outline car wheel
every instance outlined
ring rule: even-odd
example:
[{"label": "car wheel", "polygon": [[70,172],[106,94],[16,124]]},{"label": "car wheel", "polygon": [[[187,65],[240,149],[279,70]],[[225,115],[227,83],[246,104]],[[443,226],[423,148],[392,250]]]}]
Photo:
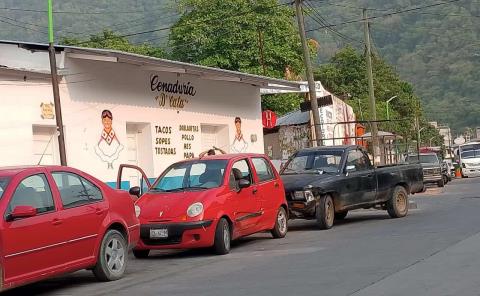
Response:
[{"label": "car wheel", "polygon": [[283,238],[286,236],[288,229],[288,217],[286,211],[283,207],[280,207],[277,214],[274,228],[271,231],[273,238]]},{"label": "car wheel", "polygon": [[445,183],[443,177],[442,178],[442,179],[437,182],[437,186],[440,187],[444,187],[445,185]]},{"label": "car wheel", "polygon": [[231,235],[230,226],[228,222],[225,218],[221,218],[218,223],[215,232],[214,246],[214,250],[216,254],[221,255],[227,254],[230,252],[231,242]]},{"label": "car wheel", "polygon": [[406,216],[408,212],[409,203],[408,202],[408,194],[405,188],[401,186],[397,186],[394,190],[391,198],[387,202],[387,211],[391,218],[400,218]]},{"label": "car wheel", "polygon": [[449,181],[447,176],[445,174],[443,177],[444,184],[448,184],[448,180]]},{"label": "car wheel", "polygon": [[321,229],[329,229],[333,226],[335,213],[334,210],[334,205],[333,200],[330,195],[326,195],[321,197],[317,204],[316,209],[316,216],[318,227]]},{"label": "car wheel", "polygon": [[348,211],[341,211],[343,212],[339,212],[335,213],[334,218],[335,216],[335,220],[341,220],[345,219],[346,215],[347,217]]},{"label": "car wheel", "polygon": [[135,250],[134,248],[133,252],[134,256],[139,259],[141,259],[148,258],[150,250]]},{"label": "car wheel", "polygon": [[97,260],[97,263],[93,270],[94,275],[101,281],[112,281],[120,279],[123,275],[125,271],[127,260],[127,247],[126,238],[117,230],[109,229],[102,240]]}]

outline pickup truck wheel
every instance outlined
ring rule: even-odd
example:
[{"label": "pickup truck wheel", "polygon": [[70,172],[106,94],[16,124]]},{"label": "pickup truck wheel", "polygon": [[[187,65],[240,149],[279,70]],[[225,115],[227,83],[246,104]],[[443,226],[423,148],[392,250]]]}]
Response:
[{"label": "pickup truck wheel", "polygon": [[321,197],[317,204],[316,209],[316,217],[319,229],[329,229],[333,226],[335,213],[334,210],[334,204],[332,199],[330,195],[326,195]]},{"label": "pickup truck wheel", "polygon": [[394,190],[391,198],[387,203],[387,211],[391,218],[400,218],[406,216],[408,212],[408,194],[405,188],[401,186],[397,186]]},{"label": "pickup truck wheel", "polygon": [[445,183],[443,177],[442,178],[442,179],[437,182],[437,186],[440,187],[444,187],[445,185]]},{"label": "pickup truck wheel", "polygon": [[348,211],[341,211],[343,212],[339,212],[335,213],[335,219],[337,220],[341,220],[345,219],[346,215],[347,217]]},{"label": "pickup truck wheel", "polygon": [[224,255],[229,253],[230,252],[231,242],[231,237],[230,226],[228,222],[225,218],[221,218],[218,223],[215,231],[214,246],[213,248],[215,253],[219,255]]},{"label": "pickup truck wheel", "polygon": [[125,271],[127,259],[127,253],[128,249],[125,237],[117,230],[109,229],[102,240],[96,266],[93,268],[93,272],[97,279],[104,281],[112,281],[120,279],[123,275]]},{"label": "pickup truck wheel", "polygon": [[284,238],[286,236],[288,229],[288,217],[286,213],[286,210],[282,207],[280,207],[278,211],[274,228],[270,231],[274,239],[280,238]]}]

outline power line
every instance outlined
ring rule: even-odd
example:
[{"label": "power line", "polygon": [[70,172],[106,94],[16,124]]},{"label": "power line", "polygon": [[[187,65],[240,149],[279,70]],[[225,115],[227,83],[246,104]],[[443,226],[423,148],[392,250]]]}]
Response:
[{"label": "power line", "polygon": [[[455,2],[462,1],[460,0],[450,0],[450,1],[432,4],[424,6],[400,10],[380,15],[369,17],[366,20],[370,20],[380,18],[386,17],[394,15],[399,14],[415,11],[429,8],[448,4]],[[341,23],[329,25],[330,26],[323,26],[318,28],[306,30],[308,32],[314,31],[328,27],[335,27],[337,26],[349,24],[362,22],[366,21],[363,19],[356,19],[354,20],[346,21]]]},{"label": "power line", "polygon": [[[312,15],[307,12],[308,15],[317,23],[324,26],[328,26],[331,25],[319,12],[308,0],[304,2],[312,11],[314,15]],[[362,44],[363,42],[357,39],[348,36],[330,27],[325,28],[330,31],[334,34],[347,41],[352,41],[356,43]]]},{"label": "power line", "polygon": [[[219,21],[223,21],[226,19],[247,15],[251,13],[255,12],[256,7],[253,9],[245,12],[232,15],[228,16],[224,16],[207,20],[199,21],[190,23],[187,25],[206,24],[211,24],[212,22]],[[165,31],[169,30],[174,26],[166,26],[168,27],[163,27],[150,30],[143,31],[125,34],[117,36],[110,38],[104,38],[104,40],[129,37],[147,34],[157,32]],[[280,3],[272,6],[266,7],[264,8],[269,9],[277,7],[286,5],[290,5],[290,3]],[[74,44],[76,45],[80,45],[85,44],[91,42],[89,41],[85,41]],[[181,24],[177,26],[179,27],[183,26]]]},{"label": "power line", "polygon": [[[48,35],[48,33],[44,31],[36,30],[38,29],[31,28],[21,25],[9,22],[2,19],[0,19],[0,22],[3,23],[9,24],[9,25],[22,28],[28,30],[40,33],[47,35]],[[0,18],[4,18],[6,17],[1,17],[0,15]],[[10,19],[9,17],[8,19]]]},{"label": "power line", "polygon": [[[136,14],[143,13],[147,12],[145,10],[133,11],[116,11],[107,10],[103,11],[90,12],[74,11],[55,11],[52,13],[57,14],[71,14],[90,15],[94,15],[115,14]],[[4,7],[0,7],[0,10],[14,11],[29,12],[42,13],[46,13],[49,11],[45,10],[26,9],[18,8]]]}]

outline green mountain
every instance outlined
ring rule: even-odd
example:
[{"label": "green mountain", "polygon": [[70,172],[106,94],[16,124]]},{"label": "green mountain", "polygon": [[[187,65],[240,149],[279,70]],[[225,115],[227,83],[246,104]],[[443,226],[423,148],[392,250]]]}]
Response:
[{"label": "green mountain", "polygon": [[[322,19],[331,24],[338,24],[361,19],[362,13],[361,7],[373,8],[367,11],[368,17],[374,17],[370,21],[374,47],[374,52],[392,64],[403,78],[414,85],[416,94],[421,97],[427,118],[444,124],[448,124],[457,132],[462,132],[467,127],[480,126],[480,73],[478,69],[480,65],[480,0],[463,0],[459,1],[435,0],[420,1],[406,0],[382,0],[338,1],[307,1],[306,5],[310,8],[308,20],[308,30],[316,29],[322,26]],[[310,35],[319,42],[321,47],[320,62],[327,60],[332,54],[348,42],[363,51],[363,44],[356,41],[363,41],[363,22],[353,22],[333,27],[336,33],[326,28],[312,31]],[[387,16],[388,13],[443,3],[449,3]]]},{"label": "green mountain", "polygon": [[[361,7],[369,7],[367,13],[371,18],[371,30],[374,46],[374,52],[391,63],[404,79],[415,85],[415,91],[421,98],[429,119],[450,125],[455,131],[460,132],[466,128],[480,126],[480,86],[479,82],[480,50],[480,0],[427,0],[423,1],[405,0],[304,0],[308,15],[306,18],[308,34],[320,44],[318,63],[326,62],[339,49],[349,43],[363,52],[363,25],[360,21],[362,14]],[[116,0],[54,0],[56,38],[69,37],[87,39],[88,35],[98,33],[107,27],[120,35],[132,35],[128,38],[135,43],[148,42],[168,49],[168,27],[172,26],[179,18],[175,0]],[[47,27],[46,0],[0,0],[0,39],[47,42]],[[148,31],[153,29],[161,29],[157,31],[133,35],[130,34]],[[413,11],[401,13],[396,12],[409,9]],[[442,4],[426,8],[419,8],[440,3]],[[339,24],[326,28],[326,24]]]}]

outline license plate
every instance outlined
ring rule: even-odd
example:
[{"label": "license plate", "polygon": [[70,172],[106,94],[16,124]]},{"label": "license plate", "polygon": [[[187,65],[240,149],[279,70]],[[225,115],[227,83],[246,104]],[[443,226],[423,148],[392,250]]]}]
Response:
[{"label": "license plate", "polygon": [[168,229],[166,228],[164,229],[150,229],[150,238],[168,238]]}]

